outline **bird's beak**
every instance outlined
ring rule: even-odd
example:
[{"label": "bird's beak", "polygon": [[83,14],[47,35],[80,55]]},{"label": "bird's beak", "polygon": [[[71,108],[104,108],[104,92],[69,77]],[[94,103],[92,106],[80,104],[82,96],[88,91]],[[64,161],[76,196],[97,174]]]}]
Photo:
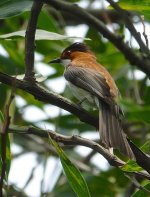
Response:
[{"label": "bird's beak", "polygon": [[61,59],[59,58],[52,60],[47,63],[61,63]]}]

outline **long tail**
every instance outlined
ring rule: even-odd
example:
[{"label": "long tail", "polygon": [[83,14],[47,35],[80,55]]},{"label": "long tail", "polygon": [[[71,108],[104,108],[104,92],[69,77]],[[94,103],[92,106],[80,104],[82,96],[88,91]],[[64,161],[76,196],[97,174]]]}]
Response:
[{"label": "long tail", "polygon": [[112,148],[110,147],[116,148],[122,153],[127,156],[131,159],[134,159],[135,157],[129,145],[125,134],[123,131],[122,127],[121,122],[117,116],[115,115],[107,104],[103,103],[102,105],[101,103],[101,108],[99,116],[99,129],[102,142],[105,146],[107,148]]}]

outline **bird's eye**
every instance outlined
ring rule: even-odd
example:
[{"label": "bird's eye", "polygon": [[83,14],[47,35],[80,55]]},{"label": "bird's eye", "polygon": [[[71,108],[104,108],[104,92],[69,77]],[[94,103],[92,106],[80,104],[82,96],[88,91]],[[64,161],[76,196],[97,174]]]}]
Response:
[{"label": "bird's eye", "polygon": [[61,56],[62,59],[66,59],[70,58],[71,51],[69,49],[68,51],[64,51]]},{"label": "bird's eye", "polygon": [[66,52],[66,56],[69,56],[71,53],[71,51],[69,50],[67,51]]}]

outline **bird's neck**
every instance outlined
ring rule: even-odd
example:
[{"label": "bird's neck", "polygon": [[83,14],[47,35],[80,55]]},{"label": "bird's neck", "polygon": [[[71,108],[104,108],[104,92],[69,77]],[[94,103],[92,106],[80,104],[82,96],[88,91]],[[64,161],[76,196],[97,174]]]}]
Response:
[{"label": "bird's neck", "polygon": [[89,60],[96,61],[96,59],[95,55],[91,52],[86,53],[80,52],[73,52],[71,55],[71,59],[74,60],[84,60],[88,59]]},{"label": "bird's neck", "polygon": [[92,67],[92,65],[96,64],[96,58],[94,54],[90,53],[85,53],[77,52],[72,54],[72,59],[71,64],[76,66],[83,67]]}]

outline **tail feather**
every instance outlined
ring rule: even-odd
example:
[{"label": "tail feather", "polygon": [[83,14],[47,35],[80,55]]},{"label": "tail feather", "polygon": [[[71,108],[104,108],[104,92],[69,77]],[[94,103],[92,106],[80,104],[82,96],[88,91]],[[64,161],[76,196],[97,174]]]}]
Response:
[{"label": "tail feather", "polygon": [[110,147],[116,148],[125,155],[129,157],[130,159],[134,159],[135,158],[133,153],[129,145],[125,134],[123,131],[122,127],[121,122],[118,115],[115,114],[119,112],[114,113],[107,104],[102,104],[101,107],[101,112],[99,116],[99,128],[102,142],[105,146],[107,148],[112,148]]}]

